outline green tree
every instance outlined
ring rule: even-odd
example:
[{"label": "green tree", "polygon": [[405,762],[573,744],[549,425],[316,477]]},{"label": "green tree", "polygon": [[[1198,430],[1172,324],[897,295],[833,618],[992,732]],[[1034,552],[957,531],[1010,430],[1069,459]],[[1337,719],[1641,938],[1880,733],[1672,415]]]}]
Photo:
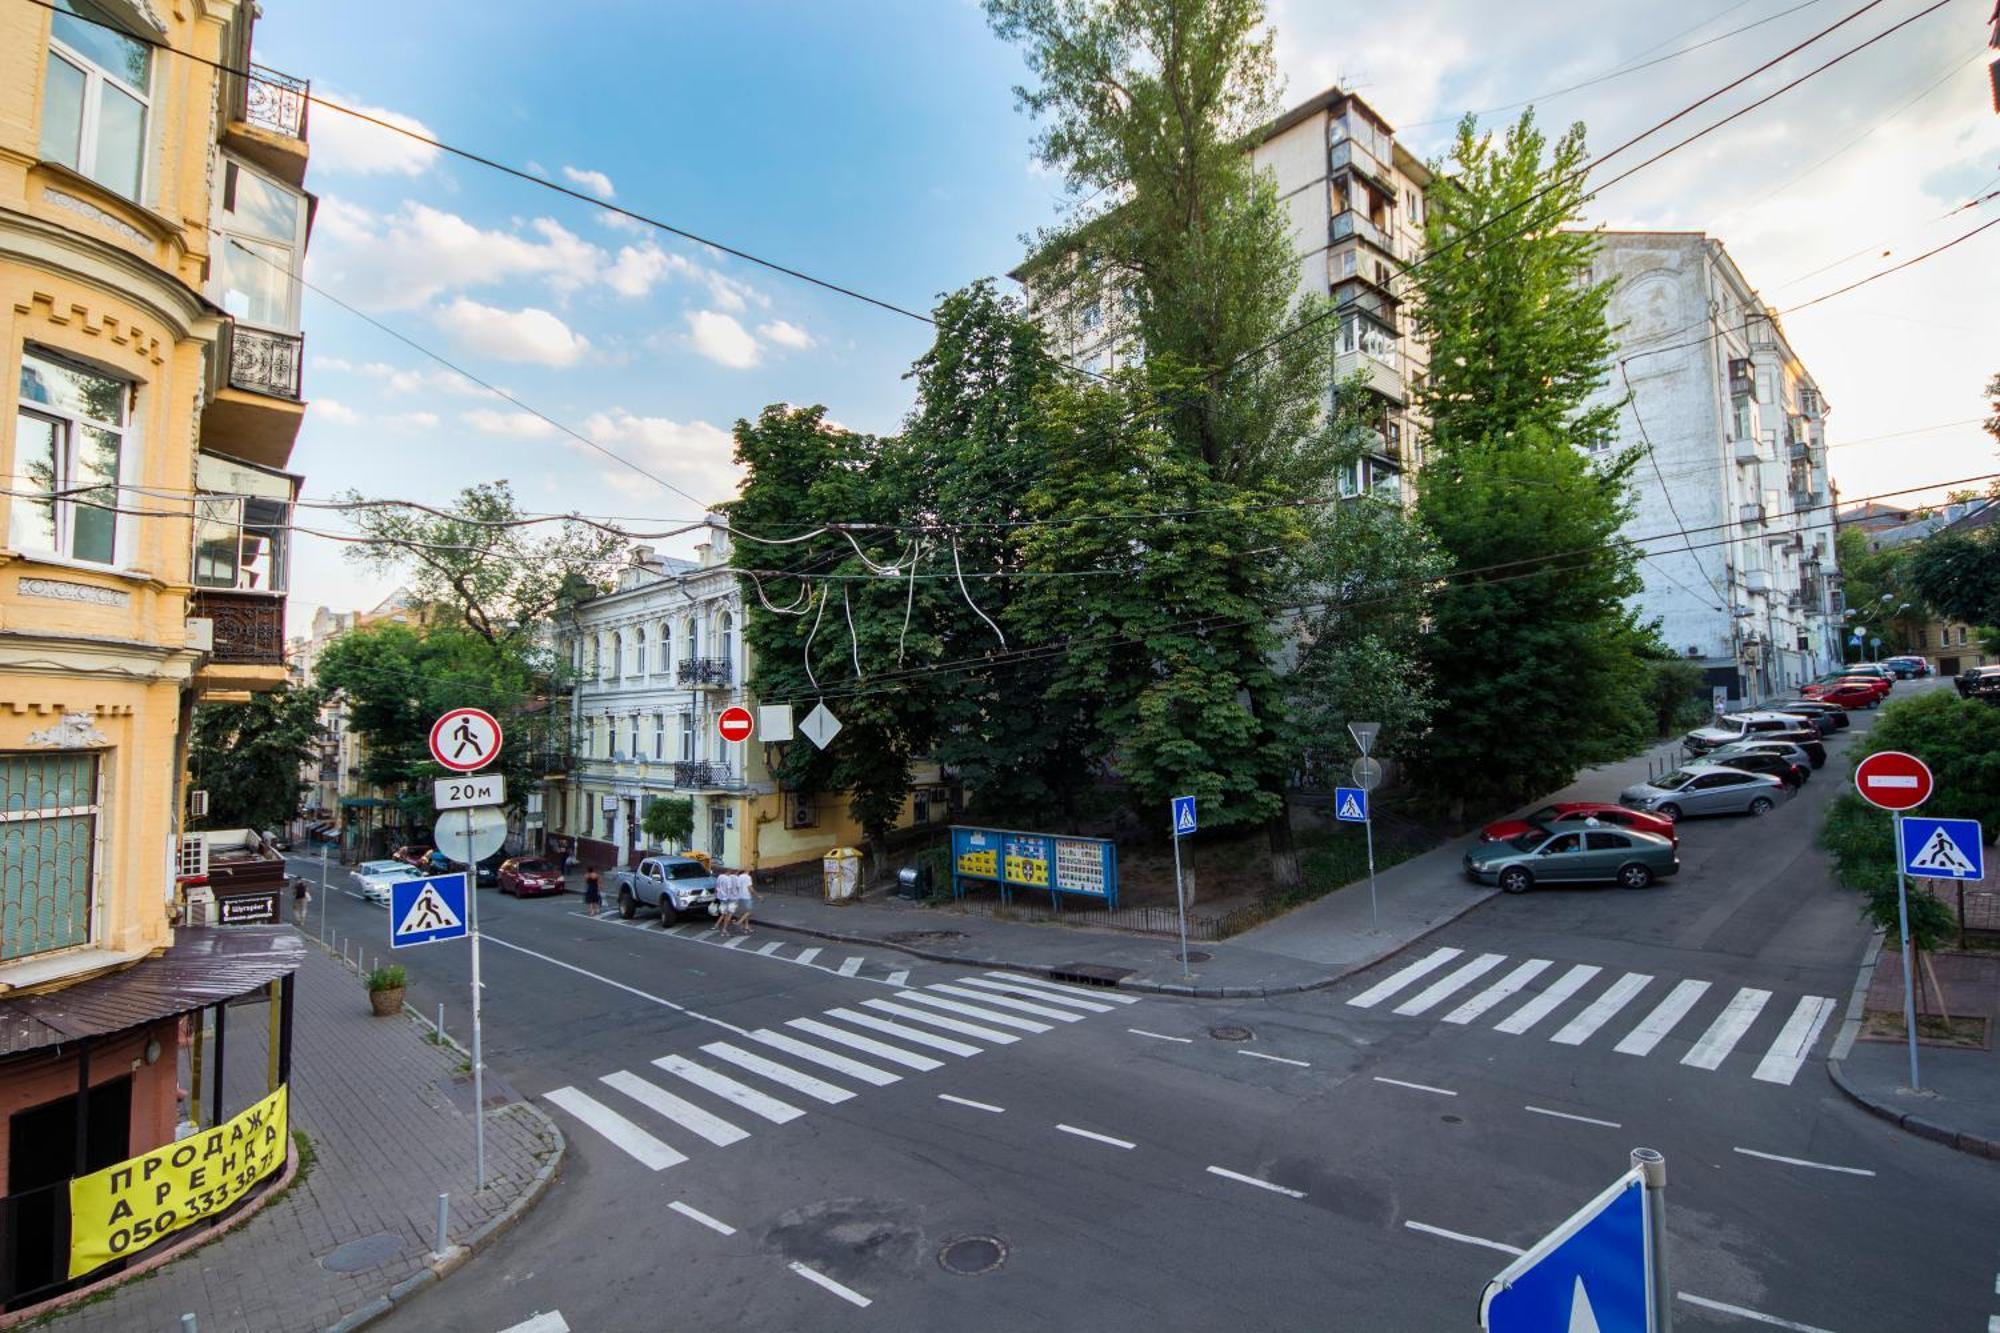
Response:
[{"label": "green tree", "polygon": [[654,842],[677,847],[686,847],[694,831],[694,808],[692,799],[661,797],[649,800],[641,821],[642,832]]},{"label": "green tree", "polygon": [[1850,610],[1849,629],[1861,631],[1863,643],[1851,643],[1852,633],[1842,647],[1848,661],[1864,661],[1877,654],[1876,639],[1884,651],[1895,652],[1909,647],[1916,626],[1922,623],[1926,597],[1913,586],[1911,564],[1917,548],[1902,546],[1871,552],[1866,532],[1849,526],[1836,532],[1836,553],[1846,601]]},{"label": "green tree", "polygon": [[1439,714],[1452,720],[1427,736],[1425,780],[1456,802],[1472,796],[1515,798],[1562,785],[1583,765],[1609,757],[1636,739],[1635,718],[1645,718],[1650,634],[1634,622],[1625,602],[1641,587],[1634,554],[1617,536],[1630,511],[1628,478],[1638,454],[1612,454],[1619,403],[1601,399],[1615,342],[1605,314],[1611,285],[1590,281],[1596,240],[1576,227],[1583,200],[1579,169],[1586,153],[1580,124],[1550,145],[1529,112],[1497,142],[1464,119],[1446,162],[1437,164],[1424,227],[1432,259],[1415,269],[1418,326],[1429,344],[1430,370],[1416,396],[1430,423],[1417,511],[1457,571],[1435,597],[1427,653]]},{"label": "green tree", "polygon": [[318,714],[325,696],[317,689],[287,687],[254,695],[245,703],[207,703],[196,707],[189,759],[192,787],[208,792],[208,815],[191,823],[201,829],[252,828],[265,831],[280,828],[296,816],[305,782],[301,775],[303,766],[318,759],[316,745],[325,733]]},{"label": "green tree", "polygon": [[1910,590],[1946,619],[1984,625],[2000,623],[2000,544],[1996,544],[1987,531],[1976,536],[1940,532],[1910,549],[1901,568]]}]

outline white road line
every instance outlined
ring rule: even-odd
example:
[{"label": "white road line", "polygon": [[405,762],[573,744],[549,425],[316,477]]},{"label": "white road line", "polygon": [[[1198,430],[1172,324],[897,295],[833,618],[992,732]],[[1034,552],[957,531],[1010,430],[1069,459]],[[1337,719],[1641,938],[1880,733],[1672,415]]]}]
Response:
[{"label": "white road line", "polygon": [[931,1024],[942,1029],[1004,1045],[1014,1043],[1019,1039],[1017,1035],[914,1008],[884,1000],[872,999],[861,1002],[864,1006],[901,1017]]},{"label": "white road line", "polygon": [[872,1015],[845,1008],[835,1008],[825,1011],[828,1015],[848,1023],[891,1034],[906,1042],[964,1057],[980,1054],[982,1048],[919,1030]]},{"label": "white road line", "polygon": [[1064,1124],[1058,1123],[1056,1127],[1059,1131],[1096,1141],[1125,1150],[1133,1149],[1136,1145],[1132,1142]]},{"label": "white road line", "polygon": [[652,994],[542,953],[511,943],[492,934],[481,934],[484,942],[508,948],[597,981],[630,994],[740,1035],[746,1031],[741,1027],[712,1017]]},{"label": "white road line", "polygon": [[858,1307],[866,1308],[872,1304],[872,1300],[822,1274],[800,1262],[794,1261],[788,1265],[792,1271]]},{"label": "white road line", "polygon": [[735,1228],[680,1201],[676,1200],[667,1204],[670,1209],[725,1236],[731,1236],[737,1233]]},{"label": "white road line", "polygon": [[550,1311],[535,1315],[527,1320],[500,1331],[500,1333],[570,1333],[570,1327],[559,1311]]},{"label": "white road line", "polygon": [[705,1052],[828,1104],[837,1104],[851,1099],[854,1094],[847,1090],[724,1042],[713,1042],[701,1047]]},{"label": "white road line", "polygon": [[1699,980],[1683,980],[1677,984],[1643,1021],[1613,1047],[1615,1052],[1644,1057],[1649,1054],[1671,1030],[1694,1006],[1710,988],[1711,983]]},{"label": "white road line", "polygon": [[857,974],[866,960],[860,956],[850,956],[841,963],[837,970],[837,974],[846,977],[852,977]]},{"label": "white road line", "polygon": [[963,985],[1012,995],[1018,998],[1034,999],[1045,1004],[1055,1004],[1097,1013],[1112,1012],[1115,1006],[1098,1002],[984,978],[960,978]]},{"label": "white road line", "polygon": [[728,1146],[749,1137],[747,1132],[637,1076],[623,1070],[601,1077],[600,1081],[718,1146]]},{"label": "white road line", "polygon": [[809,1018],[787,1019],[787,1025],[850,1048],[868,1053],[901,1066],[921,1072],[926,1072],[942,1067],[943,1062],[930,1057],[909,1052],[872,1038],[861,1036]]},{"label": "white road line", "polygon": [[1279,1185],[1251,1176],[1213,1165],[1206,1167],[1208,1173],[1284,1195],[1296,1199],[1304,1199],[1304,1192]]},{"label": "white road line", "polygon": [[810,964],[823,950],[819,947],[803,948],[798,955],[790,961],[802,964]]},{"label": "white road line", "polygon": [[1151,1031],[1133,1028],[1127,1028],[1129,1033],[1153,1039],[1183,1044],[1192,1044],[1192,1039],[1156,1033]]},{"label": "white road line", "polygon": [[992,1113],[1004,1113],[1004,1108],[948,1094],[938,1094],[939,1099],[955,1104]]},{"label": "white road line", "polygon": [[1483,1247],[1516,1257],[1524,1253],[1522,1249],[1508,1244],[1438,1227],[1412,1220],[1406,1220],[1403,1225],[1408,1229],[1467,1244]]},{"label": "white road line", "polygon": [[1621,1123],[1529,1105],[1525,1105],[1523,1109],[1531,1113],[1609,1128],[1623,1128]]},{"label": "white road line", "polygon": [[759,947],[755,952],[761,956],[770,956],[783,946],[781,941],[770,941]]},{"label": "white road line", "polygon": [[750,1038],[799,1058],[875,1086],[886,1086],[900,1080],[902,1076],[827,1050],[768,1029],[759,1029],[748,1034]]},{"label": "white road line", "polygon": [[1443,1021],[1455,1024],[1467,1024],[1519,991],[1530,981],[1551,966],[1551,960],[1533,959],[1518,965],[1498,981],[1444,1016]]},{"label": "white road line", "polygon": [[783,1124],[805,1115],[804,1111],[677,1055],[671,1055],[656,1059],[651,1063],[660,1068],[721,1097],[773,1123]]},{"label": "white road line", "polygon": [[1394,1009],[1397,1015],[1412,1016],[1425,1012],[1504,961],[1506,955],[1488,954],[1481,955],[1459,967]]},{"label": "white road line", "polygon": [[1250,1050],[1238,1050],[1238,1055],[1300,1067],[1311,1067],[1309,1062],[1301,1060],[1278,1056]]},{"label": "white road line", "polygon": [[1739,1147],[1735,1147],[1732,1151],[1747,1156],[1792,1165],[1866,1177],[1874,1177],[1877,1173],[1873,1170],[1823,1163]]},{"label": "white road line", "polygon": [[1053,1007],[1049,1004],[1037,1004],[1009,996],[993,994],[945,983],[934,983],[925,989],[932,991],[962,997],[984,1004],[994,1005],[1015,1012],[1032,1014],[1066,1023],[1082,1022],[1084,1015]]},{"label": "white road line", "polygon": [[1771,996],[1769,991],[1746,987],[1740,989],[1710,1027],[1681,1061],[1683,1065],[1712,1070],[1720,1066],[1755,1020]]},{"label": "white road line", "polygon": [[1514,1035],[1523,1034],[1571,997],[1603,969],[1595,965],[1578,964],[1573,966],[1546,989],[1494,1026],[1494,1030]]},{"label": "white road line", "polygon": [[686,1157],[641,1128],[635,1123],[573,1087],[562,1087],[544,1094],[546,1099],[566,1111],[651,1170],[657,1171],[686,1161]]},{"label": "white road line", "polygon": [[990,1022],[1032,1033],[1050,1032],[1051,1025],[978,1007],[959,1001],[914,990],[905,990],[897,994],[896,999],[924,1004],[985,1022]]},{"label": "white road line", "polygon": [[1831,1333],[1820,1327],[1783,1319],[1742,1307],[1700,1297],[1684,1292],[1676,1292],[1676,1299],[1698,1307],[1735,1316],[1755,1322],[1790,1330],[1794,1333]]},{"label": "white road line", "polygon": [[1354,1007],[1371,1008],[1392,994],[1449,962],[1462,954],[1460,949],[1446,947],[1435,950],[1424,958],[1406,966],[1382,981],[1348,1000],[1347,1004]]},{"label": "white road line", "polygon": [[1435,1094],[1456,1097],[1457,1092],[1432,1086],[1380,1076],[1373,1076],[1373,1081],[1409,1089],[1422,1091]]},{"label": "white road line", "polygon": [[1627,973],[1549,1039],[1556,1044],[1580,1045],[1633,1000],[1654,978],[1649,974]]},{"label": "white road line", "polygon": [[732,949],[741,948],[747,941],[746,937],[739,935],[735,935],[730,937],[724,941],[721,947]]},{"label": "white road line", "polygon": [[1041,989],[1124,1005],[1139,1003],[1139,997],[1120,994],[1108,988],[1091,988],[1075,986],[1057,982],[1041,977],[997,971],[989,971],[986,976],[1006,981],[1022,983]]},{"label": "white road line", "polygon": [[909,970],[896,970],[888,973],[885,979],[888,985],[898,987],[904,986],[908,983]]},{"label": "white road line", "polygon": [[1788,1085],[1793,1081],[1835,1008],[1835,1001],[1826,997],[1807,996],[1802,998],[1753,1074],[1754,1079]]}]

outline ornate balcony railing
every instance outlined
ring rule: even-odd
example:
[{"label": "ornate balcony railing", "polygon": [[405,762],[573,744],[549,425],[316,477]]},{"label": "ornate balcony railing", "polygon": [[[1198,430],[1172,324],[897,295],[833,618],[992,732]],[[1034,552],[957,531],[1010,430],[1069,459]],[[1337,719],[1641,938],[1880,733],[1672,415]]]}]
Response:
[{"label": "ornate balcony railing", "polygon": [[237,324],[231,330],[228,364],[228,383],[232,388],[295,401],[301,397],[302,336],[259,329]]},{"label": "ornate balcony railing", "polygon": [[681,686],[727,687],[732,684],[732,664],[729,658],[703,657],[683,659],[678,666],[678,681]]},{"label": "ornate balcony railing", "polygon": [[193,592],[190,614],[213,621],[212,660],[217,664],[282,666],[284,662],[284,629],[285,597],[277,595],[200,590]]},{"label": "ornate balcony railing", "polygon": [[673,782],[675,787],[698,790],[732,790],[742,786],[742,778],[725,763],[706,761],[676,761],[673,767]]},{"label": "ornate balcony railing", "polygon": [[253,63],[249,67],[250,76],[245,83],[243,117],[247,123],[299,140],[305,140],[310,92],[310,82]]}]

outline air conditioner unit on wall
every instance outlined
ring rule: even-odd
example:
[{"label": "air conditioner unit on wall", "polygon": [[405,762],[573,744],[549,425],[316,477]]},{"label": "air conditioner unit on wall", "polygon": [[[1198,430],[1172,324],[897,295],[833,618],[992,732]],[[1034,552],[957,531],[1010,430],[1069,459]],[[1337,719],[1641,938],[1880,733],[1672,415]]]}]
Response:
[{"label": "air conditioner unit on wall", "polygon": [[209,811],[209,793],[205,790],[194,790],[189,793],[188,802],[188,814],[190,818],[198,819],[206,817]]}]

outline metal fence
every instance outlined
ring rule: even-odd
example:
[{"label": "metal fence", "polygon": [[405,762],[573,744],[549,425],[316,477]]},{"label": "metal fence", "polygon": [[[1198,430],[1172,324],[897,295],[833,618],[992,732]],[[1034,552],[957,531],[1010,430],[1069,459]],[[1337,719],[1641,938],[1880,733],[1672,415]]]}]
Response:
[{"label": "metal fence", "polygon": [[791,896],[818,898],[824,895],[823,867],[820,861],[815,860],[755,871],[752,879],[757,892]]}]

